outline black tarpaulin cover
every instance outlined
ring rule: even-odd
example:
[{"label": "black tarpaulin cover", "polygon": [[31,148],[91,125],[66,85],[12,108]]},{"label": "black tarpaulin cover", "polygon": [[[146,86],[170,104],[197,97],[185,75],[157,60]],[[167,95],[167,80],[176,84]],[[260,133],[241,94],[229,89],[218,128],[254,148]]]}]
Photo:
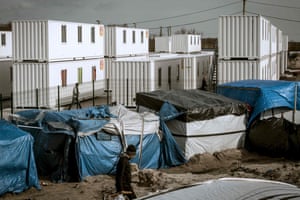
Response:
[{"label": "black tarpaulin cover", "polygon": [[190,121],[211,119],[219,116],[231,114],[238,115],[242,115],[246,113],[247,108],[246,104],[237,100],[234,100],[215,93],[205,91],[201,90],[193,89],[191,90],[160,90],[149,92],[141,92],[136,94],[136,102],[137,106],[142,106],[156,111],[160,111],[159,110],[164,102],[168,102],[172,104],[180,112],[184,113],[180,118],[180,120],[189,122]]}]

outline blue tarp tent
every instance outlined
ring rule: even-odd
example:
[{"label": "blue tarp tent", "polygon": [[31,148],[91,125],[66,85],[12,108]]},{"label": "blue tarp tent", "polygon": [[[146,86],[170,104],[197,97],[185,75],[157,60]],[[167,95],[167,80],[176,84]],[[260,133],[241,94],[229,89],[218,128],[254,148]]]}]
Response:
[{"label": "blue tarp tent", "polygon": [[159,116],[152,113],[139,113],[131,111],[119,105],[112,107],[103,106],[86,108],[78,110],[67,110],[59,112],[53,111],[30,110],[18,112],[14,121],[19,127],[32,133],[35,139],[35,154],[37,161],[37,165],[39,172],[50,173],[52,181],[67,181],[71,179],[81,180],[85,177],[101,174],[114,174],[117,161],[120,153],[125,149],[127,144],[134,144],[137,148],[137,156],[131,161],[138,164],[139,168],[163,168],[182,164],[186,161],[183,158],[173,155],[181,152],[172,139],[172,135],[163,134],[163,141],[168,141],[172,149],[178,150],[173,152],[167,152],[171,155],[167,161],[163,155],[167,153],[161,151],[169,151],[169,148],[164,148],[165,143],[161,141],[161,137],[159,134]]},{"label": "blue tarp tent", "polygon": [[[250,117],[248,121],[249,126],[255,118],[261,113],[267,110],[278,108],[287,108],[293,110],[295,106],[295,102],[296,86],[299,91],[299,87],[297,87],[300,83],[296,82],[284,81],[262,80],[244,80],[240,81],[222,84],[217,87],[217,93],[233,99],[239,100],[248,103],[253,109],[251,113]],[[297,92],[298,96],[296,103],[297,103],[297,109],[300,109],[300,92]]]},{"label": "blue tarp tent", "polygon": [[0,120],[0,150],[1,154],[0,163],[0,196],[7,192],[11,192],[18,193],[23,191],[31,187],[35,187],[38,189],[40,189],[39,179],[38,178],[34,156],[33,151],[33,140],[32,136],[28,133],[18,128],[14,125],[4,120]]},{"label": "blue tarp tent", "polygon": [[247,150],[253,150],[271,156],[282,156],[295,159],[300,159],[300,120],[299,116],[300,100],[299,82],[267,80],[243,80],[245,81],[240,81],[223,84],[218,86],[217,93],[221,94],[227,97],[243,101],[249,104],[251,107],[250,117],[247,124],[247,134],[245,142]]}]

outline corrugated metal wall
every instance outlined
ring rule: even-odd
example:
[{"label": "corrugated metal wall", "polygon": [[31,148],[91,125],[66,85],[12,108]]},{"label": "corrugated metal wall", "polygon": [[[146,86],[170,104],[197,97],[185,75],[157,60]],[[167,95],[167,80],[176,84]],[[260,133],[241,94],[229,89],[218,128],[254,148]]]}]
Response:
[{"label": "corrugated metal wall", "polygon": [[13,60],[19,62],[27,61],[48,62],[53,61],[70,60],[94,58],[104,57],[104,25],[96,24],[90,24],[70,22],[47,20],[20,20],[12,22],[13,44]]},{"label": "corrugated metal wall", "polygon": [[270,22],[266,19],[260,16],[238,16],[232,15],[234,16],[219,16],[219,36],[218,40],[219,56],[220,59],[243,58],[247,58],[258,59],[263,57],[269,55],[270,51],[270,26]]},{"label": "corrugated metal wall", "polygon": [[[24,107],[29,107],[36,106],[36,102],[38,102],[40,106],[49,106],[49,96],[48,79],[49,81],[48,74],[48,63],[13,63],[13,96],[14,96],[13,100],[14,108],[19,106]],[[38,99],[36,99],[36,89],[39,89],[39,94]]]},{"label": "corrugated metal wall", "polygon": [[[39,106],[54,108],[53,107],[57,106],[58,100],[58,85],[60,88],[60,100],[63,105],[71,102],[73,86],[79,81],[78,68],[82,69],[80,76],[83,82],[79,84],[80,95],[80,99],[87,99],[92,97],[93,86],[92,88],[93,67],[96,71],[96,78],[94,88],[97,95],[104,94],[105,82],[105,72],[104,59],[92,59],[90,60],[71,61],[51,62],[42,63],[34,62],[15,62],[13,65],[13,93],[14,97],[13,99],[14,107],[36,107],[37,100],[38,101]],[[66,85],[62,85],[62,70],[65,70],[66,74]],[[39,94],[37,99],[36,94],[37,88]]]},{"label": "corrugated metal wall", "polygon": [[154,74],[154,69],[150,62],[146,61],[117,61],[113,59],[108,58],[106,62],[108,70],[107,77],[109,80],[109,88],[111,92],[112,101],[121,104],[128,106],[135,106],[135,94],[138,92],[146,92],[154,90],[155,86],[155,82],[153,72]]},{"label": "corrugated metal wall", "polygon": [[254,79],[265,80],[270,80],[271,76],[270,62],[270,58],[264,58],[266,59],[255,61],[236,60],[234,61],[219,61],[218,66],[218,71],[217,76],[218,84],[222,84],[224,83],[242,80]]},{"label": "corrugated metal wall", "polygon": [[105,29],[105,56],[108,57],[114,58],[119,57],[134,56],[139,55],[145,55],[149,53],[149,30],[147,29],[132,28],[124,27],[111,26],[107,26]]}]

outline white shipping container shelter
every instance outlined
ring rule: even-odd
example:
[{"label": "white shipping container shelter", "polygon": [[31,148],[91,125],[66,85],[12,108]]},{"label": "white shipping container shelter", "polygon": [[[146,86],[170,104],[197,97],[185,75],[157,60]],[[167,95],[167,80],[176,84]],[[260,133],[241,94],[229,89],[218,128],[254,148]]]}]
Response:
[{"label": "white shipping container shelter", "polygon": [[271,36],[270,51],[270,55],[273,55],[277,53],[278,47],[278,28],[272,24],[271,25]]},{"label": "white shipping container shelter", "polygon": [[246,129],[245,121],[247,116],[243,115],[238,116],[234,115],[225,115],[223,116],[219,116],[212,119],[195,121],[191,122],[184,122],[177,120],[171,120],[167,121],[167,125],[179,146],[184,150],[185,157],[187,160],[196,154],[209,153],[213,154],[213,153],[221,151],[228,149],[236,148],[240,148],[244,147],[244,144]]},{"label": "white shipping container shelter", "polygon": [[267,19],[259,15],[250,16],[242,15],[232,15],[228,16],[219,16],[218,47],[219,59],[243,58],[256,59],[260,59],[270,55],[270,50],[270,21]]},{"label": "white shipping container shelter", "polygon": [[50,20],[18,20],[12,22],[13,53],[13,60],[17,62],[30,61],[46,62],[55,61],[68,60],[87,59],[104,57],[104,25],[98,24],[91,24],[75,22],[70,22]]},{"label": "white shipping container shelter", "polygon": [[135,28],[124,27],[112,26],[106,26],[105,29],[105,56],[114,58],[117,57],[124,57],[129,56],[144,55],[148,54],[149,50],[149,30],[147,29]]},{"label": "white shipping container shelter", "polygon": [[159,36],[155,37],[155,52],[160,53],[162,52],[169,53],[171,52],[171,47],[172,41],[171,36],[162,36],[158,37]]},{"label": "white shipping container shelter", "polygon": [[282,29],[281,31],[278,27],[277,32],[277,49],[276,53],[280,53],[283,49],[283,36]]},{"label": "white shipping container shelter", "polygon": [[12,96],[11,95],[12,87],[11,73],[12,65],[13,63],[11,59],[2,59],[4,58],[0,59],[0,95],[1,93],[3,98]]},{"label": "white shipping container shelter", "polygon": [[106,73],[106,78],[109,79],[109,88],[111,91],[111,101],[128,106],[136,106],[135,101],[136,92],[147,92],[157,90],[184,89],[194,89],[202,87],[202,79],[210,76],[214,54],[213,52],[207,52],[202,54],[156,54],[149,56],[130,57],[114,59],[106,59],[107,70]]},{"label": "white shipping container shelter", "polygon": [[258,60],[232,60],[228,61],[220,60],[218,61],[217,74],[217,80],[218,84],[220,84],[242,80],[256,80],[254,79],[261,80],[271,80],[271,76],[270,57],[266,57],[266,58]]},{"label": "white shipping container shelter", "polygon": [[201,35],[183,34],[178,34],[170,36],[172,40],[171,43],[171,52],[174,53],[189,53],[200,52],[201,50]]},{"label": "white shipping container shelter", "polygon": [[288,51],[288,35],[283,35],[282,38],[282,51]]},{"label": "white shipping container shelter", "polygon": [[280,73],[281,75],[285,74],[285,71],[287,71],[288,61],[288,51],[282,51],[280,54],[280,60],[281,58],[280,67]]},{"label": "white shipping container shelter", "polygon": [[12,58],[12,32],[10,31],[0,31],[0,35],[1,39],[0,44],[0,59],[5,58]]},{"label": "white shipping container shelter", "polygon": [[92,97],[92,83],[94,79],[95,94],[102,94],[105,87],[105,73],[104,58],[100,59],[81,60],[73,61],[50,62],[46,63],[28,62],[13,63],[13,103],[14,107],[35,107],[37,102],[36,95],[36,88],[39,92],[38,101],[40,107],[54,108],[58,102],[58,85],[60,88],[60,104],[64,105],[71,102],[73,93],[72,93],[75,83],[79,83],[79,93],[80,91],[79,99],[82,100]]},{"label": "white shipping container shelter", "polygon": [[271,73],[270,80],[279,80],[280,76],[280,68],[278,60],[280,55],[278,52],[277,54],[270,56],[270,65]]}]

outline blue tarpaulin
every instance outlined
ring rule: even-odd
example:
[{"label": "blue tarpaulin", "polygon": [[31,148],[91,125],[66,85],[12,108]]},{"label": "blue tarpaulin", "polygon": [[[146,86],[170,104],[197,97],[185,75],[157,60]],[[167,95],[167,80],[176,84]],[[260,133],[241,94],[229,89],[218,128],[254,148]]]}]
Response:
[{"label": "blue tarpaulin", "polygon": [[0,120],[0,150],[1,154],[0,161],[0,196],[7,192],[19,193],[31,187],[35,187],[40,190],[40,186],[36,166],[33,151],[33,137],[28,133],[18,128],[14,125],[4,120]]},{"label": "blue tarpaulin", "polygon": [[284,81],[262,80],[244,80],[240,81],[222,84],[217,87],[217,93],[233,99],[239,100],[248,103],[253,109],[251,113],[250,117],[248,121],[248,127],[254,119],[261,113],[267,110],[278,108],[282,108],[295,109],[295,94],[297,93],[298,98],[296,100],[296,108],[299,109],[300,107],[300,99],[299,82]]},{"label": "blue tarpaulin", "polygon": [[[122,139],[126,141],[126,144],[134,144],[137,148],[137,156],[131,161],[137,163],[140,169],[149,168],[156,169],[179,165],[185,162],[184,156],[176,155],[181,152],[171,134],[164,132],[162,142],[158,133],[159,119],[156,115],[157,127],[155,121],[151,121],[153,117],[149,119],[145,116],[133,111],[129,112],[122,110],[115,113],[124,113],[119,116],[110,113],[110,107],[104,106],[93,107],[76,110],[66,110],[61,112],[29,110],[17,113],[20,117],[14,122],[34,135],[36,140],[35,144],[40,144],[35,146],[35,155],[38,161],[37,164],[40,171],[52,171],[52,176],[58,172],[62,172],[62,181],[66,180],[65,174],[74,174],[74,169],[78,170],[76,175],[81,181],[84,177],[102,174],[114,174],[117,161],[124,148],[124,142]],[[117,122],[122,121],[122,124],[127,131],[123,136],[107,133],[103,128],[113,120]],[[42,169],[50,165],[54,167],[50,170]],[[141,134],[141,126],[147,134]],[[54,160],[58,160],[57,164],[53,166]],[[72,165],[72,161],[75,161],[76,166]],[[156,131],[151,132],[154,126]],[[163,114],[167,110],[161,110]],[[123,119],[118,117],[126,117]],[[60,137],[66,135],[68,137]]]}]

